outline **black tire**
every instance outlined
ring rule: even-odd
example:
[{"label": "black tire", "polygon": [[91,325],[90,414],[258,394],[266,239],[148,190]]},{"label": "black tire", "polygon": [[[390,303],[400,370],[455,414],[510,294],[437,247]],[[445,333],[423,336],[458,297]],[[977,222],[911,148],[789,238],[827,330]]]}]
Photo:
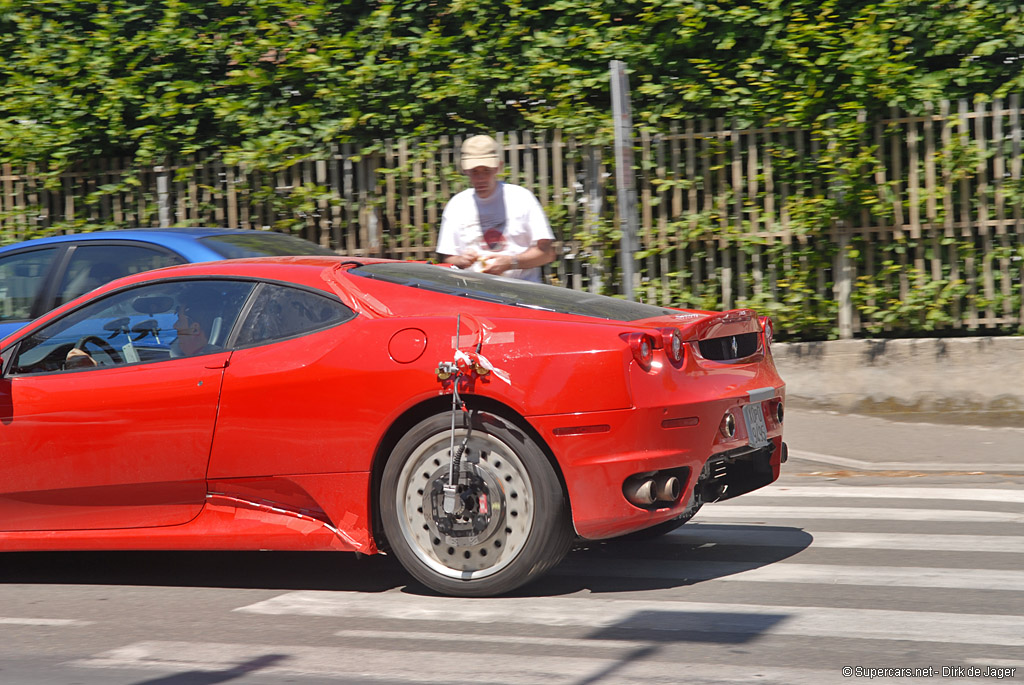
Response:
[{"label": "black tire", "polygon": [[448,483],[451,439],[451,415],[447,413],[432,416],[413,427],[396,445],[384,469],[380,489],[381,520],[388,545],[405,569],[421,583],[443,594],[459,596],[489,596],[507,593],[542,575],[565,557],[574,537],[567,504],[554,469],[538,445],[518,426],[494,414],[478,412],[459,415],[455,432],[456,452],[469,432],[467,446],[461,460],[459,482],[466,487],[466,510],[457,517],[443,513],[443,487]]}]

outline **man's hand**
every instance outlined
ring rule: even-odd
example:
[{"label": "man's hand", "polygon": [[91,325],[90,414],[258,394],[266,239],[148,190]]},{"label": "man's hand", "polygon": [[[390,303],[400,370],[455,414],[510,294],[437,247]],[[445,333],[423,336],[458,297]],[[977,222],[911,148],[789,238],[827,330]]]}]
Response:
[{"label": "man's hand", "polygon": [[496,255],[487,259],[484,263],[483,273],[499,275],[511,269],[516,268],[517,257],[513,255],[505,255]]},{"label": "man's hand", "polygon": [[78,348],[73,348],[67,353],[64,365],[65,369],[85,368],[97,366],[97,362],[86,352]]},{"label": "man's hand", "polygon": [[470,269],[480,256],[475,249],[470,249],[459,255],[449,255],[444,258],[444,262],[447,263],[452,264],[462,269]]}]

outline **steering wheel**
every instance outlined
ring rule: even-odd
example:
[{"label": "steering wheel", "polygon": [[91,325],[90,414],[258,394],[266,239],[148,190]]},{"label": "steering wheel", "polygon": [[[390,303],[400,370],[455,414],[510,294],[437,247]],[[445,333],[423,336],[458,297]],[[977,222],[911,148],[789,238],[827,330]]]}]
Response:
[{"label": "steering wheel", "polygon": [[112,363],[119,364],[123,363],[123,359],[116,349],[105,340],[98,336],[90,334],[80,338],[74,347],[81,350],[86,351],[86,346],[91,343],[95,344],[103,353],[107,355]]}]

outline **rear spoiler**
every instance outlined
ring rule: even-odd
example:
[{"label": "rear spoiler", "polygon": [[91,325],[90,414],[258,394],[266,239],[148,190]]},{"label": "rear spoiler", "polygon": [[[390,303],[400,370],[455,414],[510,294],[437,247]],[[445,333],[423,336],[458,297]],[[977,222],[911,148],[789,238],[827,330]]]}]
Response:
[{"label": "rear spoiler", "polygon": [[762,325],[755,311],[745,308],[729,310],[722,312],[687,312],[676,315],[657,317],[631,323],[661,328],[674,327],[680,330],[684,342],[692,342],[747,333],[761,333]]}]

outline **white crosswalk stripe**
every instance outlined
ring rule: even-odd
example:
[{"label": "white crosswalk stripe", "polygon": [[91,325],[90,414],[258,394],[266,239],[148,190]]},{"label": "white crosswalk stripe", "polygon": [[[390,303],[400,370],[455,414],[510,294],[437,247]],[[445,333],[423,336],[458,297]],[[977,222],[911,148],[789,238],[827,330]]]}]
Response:
[{"label": "white crosswalk stripe", "polygon": [[[620,600],[589,598],[531,598],[467,599],[432,597],[410,597],[398,591],[371,596],[361,593],[295,592],[239,609],[248,613],[323,616],[342,618],[383,618],[399,620],[442,621],[457,617],[461,621],[487,625],[516,623],[544,626],[572,626],[628,628],[674,632],[704,631],[717,633],[768,634],[813,637],[888,639],[892,636],[892,624],[900,625],[902,639],[930,642],[955,642],[985,645],[1024,646],[1024,617],[1008,617],[996,622],[988,615],[957,614],[837,608],[660,601],[656,604],[643,600]],[[950,630],[938,635],[935,629],[938,622]]]},{"label": "white crosswalk stripe", "polygon": [[[705,506],[694,521],[654,541],[616,543],[574,553],[551,573],[550,588],[569,582],[570,592],[527,592],[508,597],[469,599],[422,595],[400,588],[378,592],[294,590],[234,609],[240,616],[314,619],[329,627],[334,646],[266,645],[141,641],[77,662],[87,668],[222,671],[275,655],[260,671],[263,676],[336,675],[362,682],[453,683],[452,658],[470,648],[476,656],[473,683],[534,684],[647,683],[656,680],[720,683],[846,683],[866,679],[842,677],[842,666],[896,666],[937,669],[919,676],[954,680],[955,667],[1016,669],[1013,679],[1024,675],[1024,601],[1024,511],[1024,492],[1009,488],[899,487],[820,485],[776,485],[734,500]],[[826,667],[807,659],[808,647],[826,645],[849,658]],[[735,663],[728,645],[738,645],[766,660],[762,666]],[[869,678],[873,685],[921,681],[883,676]],[[916,655],[913,662],[894,663],[901,653]],[[896,522],[902,527],[885,531],[885,522]]]},{"label": "white crosswalk stripe", "polygon": [[76,626],[83,626],[92,624],[92,621],[86,621],[73,619],[51,618],[10,617],[0,617],[0,625],[42,626],[49,627]]},{"label": "white crosswalk stripe", "polygon": [[926,500],[1024,503],[1024,491],[976,488],[942,488],[878,486],[786,486],[774,485],[745,494],[737,503],[768,497],[799,498],[853,498]]},{"label": "white crosswalk stripe", "polygon": [[1024,523],[1024,513],[982,510],[922,509],[902,509],[871,507],[844,507],[769,505],[747,505],[731,502],[703,507],[694,520],[698,521],[707,519],[784,520],[832,519],[855,520],[966,522],[981,523]]},{"label": "white crosswalk stripe", "polygon": [[[422,643],[445,639],[457,646],[431,651],[394,646],[390,649],[354,648],[317,648],[300,646],[219,644],[148,641],[135,644],[77,662],[77,666],[107,669],[129,668],[142,670],[221,673],[243,670],[245,664],[266,663],[258,670],[262,676],[287,678],[299,675],[343,676],[347,682],[370,683],[378,681],[451,685],[469,670],[473,685],[576,685],[589,682],[628,685],[650,685],[651,681],[679,682],[681,673],[685,671],[687,681],[711,685],[750,682],[750,669],[729,665],[680,664],[673,661],[655,661],[635,659],[656,652],[657,648],[647,644],[630,645],[623,651],[620,644],[603,650],[601,644],[590,644],[589,649],[600,651],[585,657],[568,655],[552,656],[473,652],[468,664],[464,646],[476,644],[476,634],[403,633],[399,635]],[[822,685],[836,672],[814,669],[769,667],[760,669],[757,682],[769,685]],[[875,679],[872,684],[891,685],[888,679]]]},{"label": "white crosswalk stripe", "polygon": [[[602,560],[601,574],[621,578],[641,578],[684,579],[689,582],[712,580],[735,582],[755,582],[871,586],[882,585],[894,587],[964,589],[1024,592],[1024,571],[1004,571],[909,567],[857,566],[794,563],[786,562],[752,568],[748,562],[672,562],[647,560],[642,565],[628,560]],[[584,565],[570,562],[557,569],[555,573],[575,575],[586,571]]]},{"label": "white crosswalk stripe", "polygon": [[917,534],[842,532],[819,531],[803,526],[801,530],[787,530],[736,528],[729,525],[693,522],[673,532],[665,540],[684,544],[707,544],[764,547],[793,547],[806,545],[808,535],[812,535],[814,548],[898,550],[977,552],[1024,554],[1024,536]]}]

